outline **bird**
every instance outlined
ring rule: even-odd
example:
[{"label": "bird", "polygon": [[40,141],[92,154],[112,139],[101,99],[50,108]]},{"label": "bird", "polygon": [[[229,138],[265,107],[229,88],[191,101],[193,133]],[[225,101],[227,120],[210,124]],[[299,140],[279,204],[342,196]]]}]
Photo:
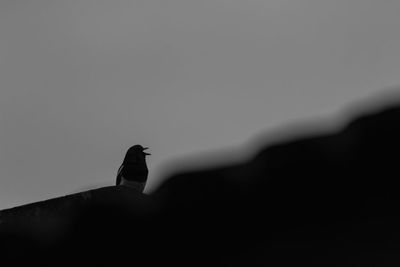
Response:
[{"label": "bird", "polygon": [[134,145],[127,150],[125,157],[122,163],[117,172],[116,185],[119,186],[121,185],[130,187],[143,193],[144,188],[145,188],[148,176],[148,168],[146,162],[146,156],[151,155],[150,153],[143,152],[149,148],[139,145]]}]

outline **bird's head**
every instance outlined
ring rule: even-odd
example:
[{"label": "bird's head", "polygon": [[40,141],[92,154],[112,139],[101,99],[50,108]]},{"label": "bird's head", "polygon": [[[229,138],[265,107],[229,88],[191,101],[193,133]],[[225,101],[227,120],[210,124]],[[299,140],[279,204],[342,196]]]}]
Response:
[{"label": "bird's head", "polygon": [[127,152],[125,157],[124,162],[134,162],[141,161],[145,160],[145,156],[150,155],[152,154],[145,152],[144,151],[148,149],[148,147],[144,147],[140,145],[135,145],[131,147],[130,147]]}]

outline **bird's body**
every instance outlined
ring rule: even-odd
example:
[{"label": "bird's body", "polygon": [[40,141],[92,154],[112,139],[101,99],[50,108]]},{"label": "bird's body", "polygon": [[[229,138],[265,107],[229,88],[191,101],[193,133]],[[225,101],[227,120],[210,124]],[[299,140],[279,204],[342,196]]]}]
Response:
[{"label": "bird's body", "polygon": [[116,185],[121,185],[130,187],[143,192],[145,186],[147,181],[148,174],[148,170],[145,158],[149,153],[144,152],[147,148],[145,148],[140,145],[135,145],[128,149],[122,164],[119,168],[116,181]]}]

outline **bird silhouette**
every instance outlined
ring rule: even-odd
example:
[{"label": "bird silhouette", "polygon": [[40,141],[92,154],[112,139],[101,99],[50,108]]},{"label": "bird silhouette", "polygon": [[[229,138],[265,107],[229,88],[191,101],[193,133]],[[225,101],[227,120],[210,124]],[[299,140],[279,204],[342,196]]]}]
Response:
[{"label": "bird silhouette", "polygon": [[143,147],[140,145],[135,145],[130,147],[126,153],[125,157],[121,165],[118,170],[116,182],[116,185],[125,185],[140,191],[143,192],[147,181],[148,173],[148,169],[146,163],[146,156],[152,154],[144,152],[149,147]]}]

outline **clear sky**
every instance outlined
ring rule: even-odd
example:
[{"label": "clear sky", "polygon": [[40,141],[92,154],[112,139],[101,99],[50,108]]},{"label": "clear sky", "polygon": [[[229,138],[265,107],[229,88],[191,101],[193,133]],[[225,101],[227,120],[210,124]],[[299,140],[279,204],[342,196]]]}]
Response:
[{"label": "clear sky", "polygon": [[293,121],[332,114],[345,105],[390,86],[400,84],[400,0],[204,0],[198,1],[176,0],[35,0],[1,0],[0,5],[0,209],[67,194],[91,188],[114,184],[116,172],[129,145],[140,144],[150,147],[148,193],[155,189],[161,180],[165,163],[181,155],[240,145],[259,132]]}]

